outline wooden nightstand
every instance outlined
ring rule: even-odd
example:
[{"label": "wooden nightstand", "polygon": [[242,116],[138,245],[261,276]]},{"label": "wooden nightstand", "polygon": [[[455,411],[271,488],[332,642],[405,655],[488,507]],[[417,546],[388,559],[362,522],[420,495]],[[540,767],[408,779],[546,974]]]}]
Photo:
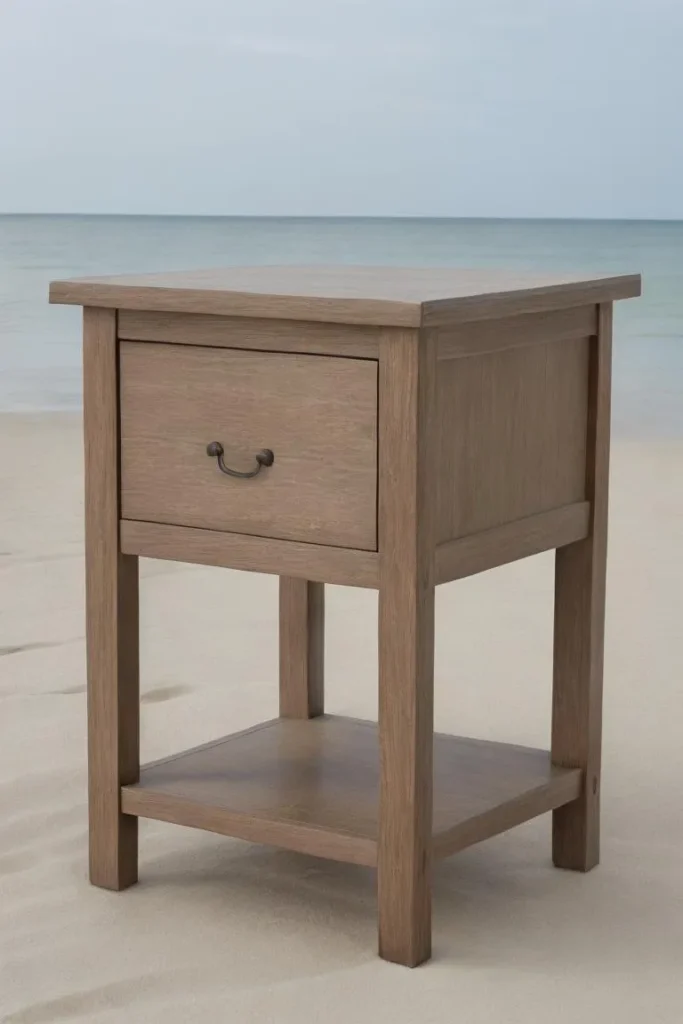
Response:
[{"label": "wooden nightstand", "polygon": [[[155,818],[314,855],[378,867],[380,956],[414,966],[431,956],[430,862],[552,809],[554,864],[584,871],[598,863],[603,626],[607,520],[612,302],[640,294],[639,276],[599,278],[455,270],[285,267],[135,276],[54,283],[50,300],[84,305],[88,690],[91,881],[118,890],[137,880],[137,817]],[[138,555],[280,575],[280,718],[145,767],[139,767]],[[556,547],[553,714],[551,752],[433,734],[434,586]],[[379,589],[379,724],[323,715],[323,587],[326,582]]]}]

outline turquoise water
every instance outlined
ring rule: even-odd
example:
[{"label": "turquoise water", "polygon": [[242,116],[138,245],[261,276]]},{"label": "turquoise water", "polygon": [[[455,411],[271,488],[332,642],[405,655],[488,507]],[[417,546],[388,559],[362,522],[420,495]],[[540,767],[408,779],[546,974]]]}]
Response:
[{"label": "turquoise water", "polygon": [[644,279],[644,298],[617,304],[615,319],[614,426],[621,436],[683,436],[683,222],[458,220],[427,219],[221,218],[65,216],[0,216],[0,410],[77,408],[80,404],[80,310],[47,305],[47,285],[51,279],[73,276],[238,264],[295,263],[330,263],[485,266],[577,271],[642,272]]}]

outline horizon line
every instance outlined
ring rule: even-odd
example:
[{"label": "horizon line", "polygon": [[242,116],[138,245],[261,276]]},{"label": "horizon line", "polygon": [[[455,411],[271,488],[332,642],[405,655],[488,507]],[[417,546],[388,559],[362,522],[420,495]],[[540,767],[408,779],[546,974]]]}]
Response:
[{"label": "horizon line", "polygon": [[504,221],[586,222],[607,223],[683,223],[683,217],[626,217],[517,215],[513,216],[458,215],[384,214],[250,214],[172,213],[132,213],[108,212],[0,211],[1,218],[22,217],[82,218],[94,217],[105,218],[155,219],[214,219],[237,220],[284,220],[301,221],[324,220],[355,221],[470,221],[481,222]]}]

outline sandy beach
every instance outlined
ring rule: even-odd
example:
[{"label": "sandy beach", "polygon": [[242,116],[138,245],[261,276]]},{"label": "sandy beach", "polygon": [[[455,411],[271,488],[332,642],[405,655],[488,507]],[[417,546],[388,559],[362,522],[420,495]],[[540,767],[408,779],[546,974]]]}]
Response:
[{"label": "sandy beach", "polygon": [[[613,449],[606,655],[602,866],[587,876],[557,871],[550,864],[550,818],[537,820],[439,864],[434,883],[434,960],[415,972],[376,959],[374,872],[152,822],[142,822],[140,884],[119,895],[94,889],[87,882],[81,427],[78,415],[0,415],[0,1020],[8,1024],[62,1021],[191,1024],[195,1022],[394,1024],[619,1021],[623,1024],[680,1024],[683,1012],[683,739],[683,441],[615,442]],[[142,754],[145,761],[273,717],[277,707],[277,578],[145,560],[142,564]],[[549,738],[553,559],[544,555],[438,589],[437,603],[436,727],[446,731],[545,747]],[[376,717],[376,594],[330,586],[327,601],[327,708],[335,713]]]}]

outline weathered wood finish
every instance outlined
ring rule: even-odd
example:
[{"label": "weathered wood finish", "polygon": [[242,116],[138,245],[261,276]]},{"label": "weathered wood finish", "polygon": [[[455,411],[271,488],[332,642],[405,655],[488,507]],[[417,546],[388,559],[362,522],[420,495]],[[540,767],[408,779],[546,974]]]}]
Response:
[{"label": "weathered wood finish", "polygon": [[574,306],[584,306],[595,305],[609,297],[613,300],[632,297],[640,294],[640,279],[638,275],[623,276],[610,279],[598,279],[577,281],[560,290],[552,286],[540,286],[532,289],[514,286],[513,281],[523,282],[525,274],[513,275],[509,278],[511,289],[507,290],[506,284],[507,274],[503,273],[500,282],[502,290],[485,296],[473,294],[453,299],[423,303],[422,328],[448,327],[454,324],[556,311]]},{"label": "weathered wood finish", "polygon": [[53,282],[50,287],[51,302],[111,307],[128,310],[159,311],[397,327],[430,327],[607,302],[640,294],[640,275],[595,276],[472,269],[435,268],[283,266],[279,267],[241,267]]},{"label": "weathered wood finish", "polygon": [[[376,550],[377,410],[377,363],[368,360],[128,342],[120,342],[121,382],[122,518],[367,550]],[[267,447],[275,453],[274,464],[249,481],[226,477],[206,454],[207,443],[216,440],[224,446],[226,465],[241,471],[253,469],[257,451]]]},{"label": "weathered wood finish", "polygon": [[171,560],[286,576],[341,585],[374,588],[379,586],[379,557],[377,553],[238,534],[151,523],[122,520],[120,524],[121,549],[125,553],[145,557]]},{"label": "weathered wood finish", "polygon": [[431,868],[434,606],[435,573],[434,492],[436,477],[436,455],[434,421],[436,410],[436,345],[432,338],[421,339],[417,332],[407,331],[383,335],[380,352],[379,431],[379,544],[380,548],[379,659],[380,811],[378,859],[379,943],[381,957],[413,967],[431,956]]},{"label": "weathered wood finish", "polygon": [[580,540],[588,535],[589,528],[590,506],[589,502],[579,502],[533,516],[439,545],[436,551],[436,583],[440,584],[462,578]]},{"label": "weathered wood finish", "polygon": [[[377,869],[380,955],[413,967],[431,956],[431,863],[549,810],[553,812],[553,858],[558,866],[585,871],[598,862],[602,675],[606,550],[612,302],[640,294],[640,276],[598,277],[479,270],[291,267],[245,268],[59,282],[51,286],[51,301],[86,305],[85,320],[86,527],[90,847],[92,882],[117,890],[137,880],[137,816],[148,817]],[[139,768],[138,597],[137,555],[276,574],[280,577],[280,716],[275,720]],[[434,734],[434,586],[557,547],[551,752]],[[379,589],[379,722],[375,724],[324,715],[324,583]],[[248,481],[223,475],[205,448],[213,440],[223,445],[227,466],[248,471],[263,447],[275,452],[275,463]]]},{"label": "weathered wood finish", "polygon": [[281,717],[307,719],[322,715],[324,710],[324,584],[302,579],[281,576],[279,582],[279,702]]},{"label": "weathered wood finish", "polygon": [[118,891],[137,881],[137,819],[120,812],[120,786],[138,781],[139,765],[138,584],[138,563],[135,557],[120,554],[118,546],[118,386],[115,311],[85,307],[83,339],[84,381],[86,596],[90,880],[95,885]]},{"label": "weathered wood finish", "polygon": [[555,812],[553,818],[553,860],[558,867],[588,871],[599,862],[600,790],[602,713],[602,690],[607,542],[611,384],[612,304],[600,305],[598,335],[591,343],[589,382],[586,493],[591,505],[590,535],[586,539],[558,550],[556,557],[552,750],[553,763],[565,767],[581,767],[585,782],[580,799]]},{"label": "weathered wood finish", "polygon": [[[269,539],[230,533],[124,520],[120,524],[121,547],[123,552],[143,557],[165,559],[294,577],[300,579],[373,589],[380,587],[378,553]],[[442,584],[573,542],[587,536],[590,506],[585,501],[439,545],[436,550],[436,584]]]},{"label": "weathered wood finish", "polygon": [[[316,856],[372,866],[377,864],[379,771],[378,735],[375,723],[334,716],[322,716],[309,721],[278,719],[148,765],[142,768],[139,784],[122,788],[122,805],[128,813],[204,829],[248,840],[281,846]],[[430,845],[436,857],[444,857],[576,798],[581,786],[581,770],[551,767],[549,752],[517,746],[436,734],[434,738],[434,814]]]},{"label": "weathered wood finish", "polygon": [[586,417],[589,342],[587,338],[489,352],[479,357],[447,360],[439,363],[437,394],[438,425],[437,542],[441,543],[585,500]]},{"label": "weathered wood finish", "polygon": [[502,319],[477,321],[440,329],[436,328],[438,360],[460,358],[543,343],[559,342],[577,338],[585,338],[595,335],[597,327],[597,306],[590,305],[546,312],[522,314],[507,317]]},{"label": "weathered wood finish", "polygon": [[[441,826],[441,780],[439,736],[435,736],[436,777],[435,782],[435,819],[433,856],[438,859],[450,856],[474,844],[504,832],[537,816],[571,803],[580,795],[582,787],[582,774],[579,769],[562,769],[552,765],[548,753],[504,744],[494,744],[476,740],[462,740],[462,759],[453,758],[451,765],[458,789],[466,790],[469,784],[488,788],[491,772],[501,773],[497,781],[502,784],[503,773],[509,772],[507,779],[509,789],[505,799],[485,809],[474,807],[473,792],[463,796],[465,805],[460,812],[461,817],[454,824]],[[478,763],[474,751],[467,748],[475,743],[482,760]],[[530,773],[523,783],[521,774],[524,769]],[[472,756],[471,766],[465,762],[465,754]],[[456,818],[454,800],[451,815]]]},{"label": "weathered wood finish", "polygon": [[345,357],[378,359],[380,328],[257,318],[227,317],[197,314],[141,312],[121,310],[118,321],[118,335],[120,339],[283,352],[334,355]]}]

